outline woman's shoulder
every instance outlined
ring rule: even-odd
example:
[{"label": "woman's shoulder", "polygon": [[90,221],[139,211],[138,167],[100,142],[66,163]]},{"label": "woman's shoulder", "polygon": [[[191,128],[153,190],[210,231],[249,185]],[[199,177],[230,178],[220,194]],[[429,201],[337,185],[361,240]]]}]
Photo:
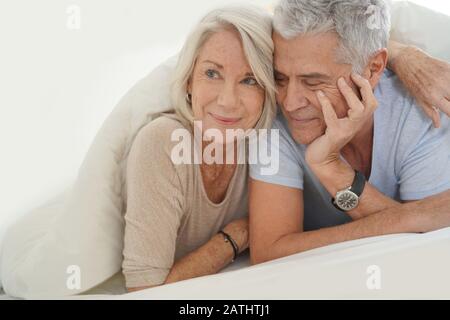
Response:
[{"label": "woman's shoulder", "polygon": [[157,150],[170,150],[172,147],[179,142],[173,138],[174,132],[184,130],[186,134],[190,134],[188,130],[180,119],[178,115],[174,114],[163,114],[150,122],[141,129],[137,135],[134,144],[136,147],[143,148],[154,151]]},{"label": "woman's shoulder", "polygon": [[146,125],[142,128],[139,134],[148,137],[153,137],[161,139],[163,141],[170,141],[172,134],[175,130],[189,130],[183,124],[183,123],[178,115],[170,113],[165,113],[167,114],[162,114],[157,118],[153,120]]},{"label": "woman's shoulder", "polygon": [[179,129],[185,129],[184,125],[180,122],[176,116],[168,115],[162,115],[143,127],[137,135],[132,145],[129,156],[127,165],[128,171],[136,176],[149,177],[153,180],[163,180],[168,178],[172,179],[177,176],[182,181],[188,179],[189,172],[187,166],[183,165],[177,165],[173,160],[172,156],[174,148],[178,142],[172,140],[172,131]]}]

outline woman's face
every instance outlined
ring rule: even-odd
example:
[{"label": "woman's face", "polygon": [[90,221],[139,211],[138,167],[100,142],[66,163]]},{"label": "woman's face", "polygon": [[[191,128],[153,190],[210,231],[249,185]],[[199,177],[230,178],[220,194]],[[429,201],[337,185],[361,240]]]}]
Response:
[{"label": "woman's face", "polygon": [[245,131],[255,127],[262,113],[265,97],[265,92],[258,84],[245,56],[240,38],[237,32],[230,30],[225,30],[213,34],[203,46],[200,51],[187,91],[192,94],[192,105],[195,121],[202,121],[203,132],[209,129],[219,129],[225,138],[227,129],[241,129]]}]

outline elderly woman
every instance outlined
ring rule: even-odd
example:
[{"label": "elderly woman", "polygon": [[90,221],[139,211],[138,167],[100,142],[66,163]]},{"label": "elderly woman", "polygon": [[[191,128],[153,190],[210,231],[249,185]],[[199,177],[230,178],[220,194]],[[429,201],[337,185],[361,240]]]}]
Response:
[{"label": "elderly woman", "polygon": [[[241,7],[213,11],[204,18],[187,40],[178,62],[172,94],[172,101],[177,114],[163,116],[143,128],[136,138],[130,153],[127,174],[129,199],[127,206],[123,271],[128,289],[132,290],[164,284],[198,276],[216,273],[233,260],[236,255],[248,247],[247,206],[247,166],[235,162],[222,164],[187,164],[175,165],[170,156],[177,143],[172,141],[171,136],[176,129],[184,129],[194,133],[193,121],[202,121],[203,131],[218,129],[225,134],[226,129],[236,129],[269,128],[276,110],[272,60],[273,50],[271,17],[261,9]],[[237,141],[225,142],[224,156],[237,149]],[[202,143],[200,153],[207,147],[208,143]]]},{"label": "elderly woman", "polygon": [[[174,132],[184,130],[189,133],[190,141],[199,148],[192,151],[191,157],[196,152],[204,153],[210,146],[210,142],[194,141],[195,123],[200,122],[204,132],[212,128],[226,136],[226,129],[243,130],[269,128],[276,113],[273,61],[272,22],[270,15],[255,7],[230,7],[213,11],[204,18],[188,38],[178,61],[172,93],[172,103],[177,113],[163,115],[146,126],[138,134],[130,152],[127,171],[128,194],[123,269],[128,290],[133,291],[205,275],[216,273],[233,261],[237,255],[248,248],[247,192],[248,166],[236,162],[241,140],[211,142],[224,147],[224,159],[231,153],[235,161],[222,163],[176,164],[173,160],[173,151],[178,143],[171,138]],[[395,46],[395,57],[405,51]],[[405,72],[401,79],[409,79]]]}]

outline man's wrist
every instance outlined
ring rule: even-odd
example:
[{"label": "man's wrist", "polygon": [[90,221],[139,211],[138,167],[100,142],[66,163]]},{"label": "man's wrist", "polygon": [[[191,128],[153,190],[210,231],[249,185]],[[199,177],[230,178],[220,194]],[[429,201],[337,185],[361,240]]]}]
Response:
[{"label": "man's wrist", "polygon": [[314,166],[310,167],[315,174],[324,187],[325,187],[333,198],[338,192],[351,186],[355,178],[355,172],[353,168],[347,164],[340,160],[332,162],[325,164],[327,165]]},{"label": "man's wrist", "polygon": [[422,55],[425,53],[418,48],[413,46],[404,45],[399,43],[394,43],[390,48],[390,54],[387,67],[391,70],[397,73],[401,71],[401,67],[410,59],[414,56],[418,55]]}]

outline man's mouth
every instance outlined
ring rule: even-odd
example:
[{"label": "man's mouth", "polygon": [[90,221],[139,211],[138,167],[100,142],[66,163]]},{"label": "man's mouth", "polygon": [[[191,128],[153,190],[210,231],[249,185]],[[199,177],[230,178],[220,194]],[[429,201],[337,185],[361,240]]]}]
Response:
[{"label": "man's mouth", "polygon": [[241,120],[241,118],[237,118],[225,117],[211,113],[208,114],[213,118],[219,123],[225,125],[233,125],[237,123]]},{"label": "man's mouth", "polygon": [[295,124],[302,125],[308,124],[313,121],[318,119],[315,117],[302,117],[290,116],[291,119]]}]

